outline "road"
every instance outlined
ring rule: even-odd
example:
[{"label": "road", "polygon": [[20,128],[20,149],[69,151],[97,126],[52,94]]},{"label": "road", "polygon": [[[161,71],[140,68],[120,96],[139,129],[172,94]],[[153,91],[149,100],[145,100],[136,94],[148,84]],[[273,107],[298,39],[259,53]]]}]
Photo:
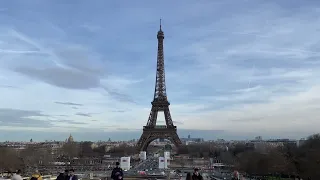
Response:
[{"label": "road", "polygon": [[[171,173],[168,170],[158,169],[158,158],[152,157],[148,157],[148,159],[142,162],[135,167],[126,172],[127,176],[136,175],[138,171],[144,171],[149,175],[160,175],[166,173]],[[224,180],[224,178],[227,180],[232,178],[232,173],[221,173],[218,171],[203,171],[202,174],[205,180],[206,179],[211,179],[215,178],[218,180]],[[177,175],[174,173],[170,174],[174,177],[182,176],[180,177],[184,180],[187,173],[188,172],[192,173],[193,172],[193,168],[175,168],[170,171],[180,169],[181,172]]]},{"label": "road", "polygon": [[[136,165],[136,166],[129,170],[124,172],[124,176],[127,177],[137,178],[142,177],[139,172],[141,171],[145,171],[146,175],[142,176],[144,177],[148,177],[152,179],[156,178],[158,179],[162,179],[162,178],[167,176],[166,174],[170,173],[171,180],[172,179],[176,179],[178,178],[185,179],[186,173],[188,172],[192,173],[193,172],[193,168],[176,168],[169,170],[159,169],[158,166],[158,158],[154,157],[148,157],[148,159]],[[222,173],[217,170],[202,170],[201,174],[203,175],[204,179],[223,180],[231,180],[232,178],[232,172],[230,172]],[[94,172],[93,171],[94,175],[101,176],[109,176],[111,172],[105,171],[103,172]],[[174,170],[178,170],[182,171],[177,174],[172,171]],[[89,174],[89,172],[87,173],[83,173],[85,174]],[[158,177],[153,177],[153,176],[157,176]]]}]

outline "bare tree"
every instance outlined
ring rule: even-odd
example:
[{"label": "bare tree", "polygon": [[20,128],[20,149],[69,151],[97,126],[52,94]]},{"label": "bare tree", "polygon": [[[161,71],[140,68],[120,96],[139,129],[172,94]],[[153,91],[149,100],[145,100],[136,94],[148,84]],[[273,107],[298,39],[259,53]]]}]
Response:
[{"label": "bare tree", "polygon": [[279,148],[275,148],[270,151],[266,153],[261,153],[243,148],[239,148],[238,150],[234,150],[233,153],[237,159],[236,166],[238,169],[248,173],[248,174],[265,175],[267,174],[293,176],[299,176],[304,179],[319,179],[320,175],[320,135],[316,134],[309,137],[305,143],[299,147],[292,143],[286,143],[283,147]]},{"label": "bare tree", "polygon": [[30,145],[28,146],[20,152],[20,156],[23,161],[25,166],[28,167],[36,167],[41,166],[39,165],[45,166],[49,165],[53,160],[51,148],[43,146],[42,144],[38,145]]},{"label": "bare tree", "polygon": [[108,153],[116,156],[125,156],[132,155],[138,153],[136,147],[132,146],[129,146],[125,144],[123,144],[117,147],[114,147],[109,150]]},{"label": "bare tree", "polygon": [[44,166],[48,166],[52,161],[53,163],[52,149],[49,147],[46,147],[42,148],[38,150],[39,154],[38,153],[39,159],[39,164],[43,165]]},{"label": "bare tree", "polygon": [[23,163],[21,159],[19,158],[17,153],[14,149],[6,147],[0,147],[0,172],[3,171],[15,171],[15,170],[23,168]]},{"label": "bare tree", "polygon": [[284,153],[279,150],[280,149],[274,148],[269,152],[268,156],[269,164],[269,168],[268,166],[269,173],[276,174],[288,174],[290,171],[290,174],[292,174],[296,172],[296,171],[292,163],[288,161]]},{"label": "bare tree", "polygon": [[79,156],[82,157],[92,157],[96,156],[96,151],[95,153],[92,147],[92,144],[94,143],[87,141],[86,142],[82,142],[80,143]]},{"label": "bare tree", "polygon": [[62,147],[62,154],[67,157],[68,160],[72,160],[71,159],[78,156],[79,154],[79,148],[77,144],[78,143],[72,142],[67,142],[69,143],[65,143]]},{"label": "bare tree", "polygon": [[182,145],[178,147],[180,148],[177,149],[177,153],[180,154],[188,154],[189,153],[188,148],[186,145]]},{"label": "bare tree", "polygon": [[26,167],[37,167],[39,165],[39,161],[38,152],[36,146],[30,146],[32,145],[28,146],[25,149],[21,150],[20,155],[20,156],[23,160],[24,163]]},{"label": "bare tree", "polygon": [[184,145],[179,147],[178,152],[180,154],[188,154],[192,157],[197,157],[199,158],[206,157],[204,158],[212,156],[216,148],[214,143],[195,143],[197,144]]},{"label": "bare tree", "polygon": [[224,152],[220,152],[218,157],[223,163],[228,164],[234,164],[234,158],[231,153],[227,151],[222,151]]},{"label": "bare tree", "polygon": [[186,160],[182,159],[178,159],[174,161],[182,167],[185,167],[186,165]]},{"label": "bare tree", "polygon": [[320,170],[319,172],[320,166],[320,134],[316,134],[311,136],[310,136],[305,143],[294,152],[291,153],[294,154],[290,158],[290,160],[294,162],[300,176],[304,179],[310,178],[313,179],[319,179],[320,175]]}]

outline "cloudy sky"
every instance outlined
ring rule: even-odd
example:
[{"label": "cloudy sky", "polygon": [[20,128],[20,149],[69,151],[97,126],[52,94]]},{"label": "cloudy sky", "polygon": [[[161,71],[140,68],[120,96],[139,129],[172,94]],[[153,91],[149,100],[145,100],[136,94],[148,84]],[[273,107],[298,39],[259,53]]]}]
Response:
[{"label": "cloudy sky", "polygon": [[[102,139],[110,136],[120,138],[138,138],[142,127],[147,122],[154,90],[157,43],[156,35],[159,28],[159,19],[163,18],[163,30],[165,34],[164,52],[165,56],[167,91],[172,117],[182,136],[188,135],[204,136],[208,139],[250,137],[261,135],[265,137],[285,137],[300,138],[319,131],[320,121],[320,52],[320,2],[315,1],[291,0],[275,1],[252,0],[196,1],[192,0],[162,1],[106,1],[100,0],[92,1],[36,0],[30,1],[12,0],[1,3],[0,12],[0,140],[14,140],[63,138],[70,133],[77,134],[78,141],[83,138]],[[164,116],[160,113],[159,124],[163,122]]]}]

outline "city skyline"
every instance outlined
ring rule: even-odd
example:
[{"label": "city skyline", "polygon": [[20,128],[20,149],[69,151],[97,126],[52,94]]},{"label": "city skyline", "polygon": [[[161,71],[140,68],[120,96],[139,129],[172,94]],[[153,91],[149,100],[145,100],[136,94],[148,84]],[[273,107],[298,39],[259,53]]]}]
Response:
[{"label": "city skyline", "polygon": [[[147,121],[154,92],[157,52],[157,35],[160,17],[165,37],[164,42],[164,53],[168,99],[171,103],[170,109],[174,123],[182,135],[203,136],[207,139],[217,137],[229,139],[246,138],[258,136],[300,138],[319,132],[317,128],[320,124],[318,120],[320,104],[319,86],[320,66],[318,49],[319,39],[319,23],[320,12],[315,1],[273,1],[251,0],[215,2],[209,0],[198,2],[188,1],[164,1],[151,3],[147,1],[131,2],[80,1],[76,3],[57,1],[16,1],[4,2],[0,12],[0,91],[2,99],[0,105],[0,140],[26,138],[38,138],[49,139],[55,134],[77,134],[85,139],[90,132],[98,137],[106,136],[129,137],[140,133]],[[161,113],[159,119],[165,119]]]},{"label": "city skyline", "polygon": [[[8,133],[10,139],[0,140],[0,142],[7,142],[5,141],[14,142],[29,142],[32,138],[32,142],[46,142],[55,141],[59,142],[63,141],[67,141],[71,135],[75,142],[82,142],[89,141],[94,142],[105,141],[109,141],[109,139],[114,142],[115,141],[131,141],[135,139],[136,143],[141,135],[141,131],[130,131],[126,132],[118,131],[114,131],[112,132],[88,132],[84,133],[78,132],[68,133],[70,134],[64,132],[58,133],[51,132],[43,134],[39,137],[37,132],[33,132],[29,133],[27,137],[22,134],[15,134],[13,135]],[[230,132],[219,131],[209,130],[187,130],[183,129],[178,131],[179,137],[185,142],[190,136],[190,141],[194,141],[196,139],[201,139],[205,142],[212,141],[216,141],[218,142],[222,140],[229,142],[236,141],[254,141],[258,139],[256,138],[261,138],[262,141],[284,141],[288,140],[293,141],[305,140],[311,136],[299,137],[287,137],[271,136],[273,135],[263,137],[261,136],[255,136],[252,134],[241,135]],[[216,133],[216,136],[211,135]]]}]

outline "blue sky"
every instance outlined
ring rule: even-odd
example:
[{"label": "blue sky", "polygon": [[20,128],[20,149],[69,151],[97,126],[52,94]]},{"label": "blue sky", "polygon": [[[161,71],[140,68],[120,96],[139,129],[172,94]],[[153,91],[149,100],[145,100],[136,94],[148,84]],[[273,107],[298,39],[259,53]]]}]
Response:
[{"label": "blue sky", "polygon": [[[41,140],[55,137],[59,139],[70,133],[78,134],[78,140],[91,133],[122,137],[127,133],[134,132],[139,136],[142,126],[146,124],[150,109],[154,89],[157,43],[156,35],[159,28],[159,19],[163,18],[163,30],[165,34],[164,50],[168,99],[171,103],[171,112],[174,122],[184,135],[197,131],[196,135],[214,139],[219,136],[223,138],[252,137],[259,135],[267,137],[302,137],[319,131],[320,87],[319,45],[320,35],[320,3],[316,1],[291,1],[233,0],[217,1],[207,0],[199,1],[183,0],[173,1],[165,0],[160,2],[143,0],[139,1],[83,1],[43,0],[23,1],[3,1],[0,10],[0,131],[0,140],[37,138]],[[163,115],[159,115],[159,123],[163,123]]]}]

